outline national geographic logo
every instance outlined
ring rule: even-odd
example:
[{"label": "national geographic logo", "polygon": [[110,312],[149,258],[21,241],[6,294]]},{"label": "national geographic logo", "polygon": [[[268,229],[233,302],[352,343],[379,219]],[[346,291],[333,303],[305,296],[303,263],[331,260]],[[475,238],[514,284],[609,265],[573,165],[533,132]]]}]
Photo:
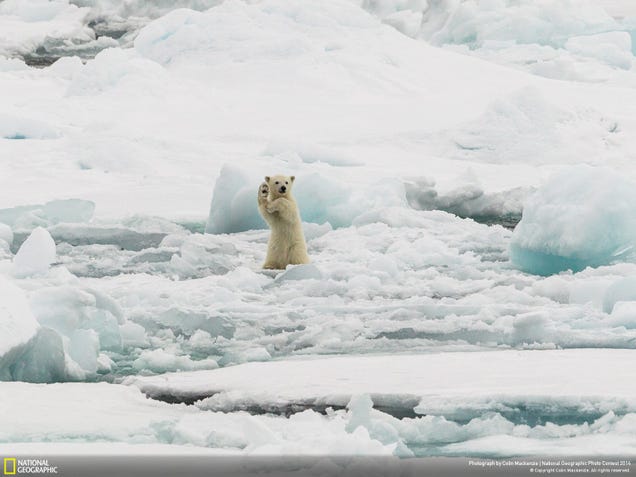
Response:
[{"label": "national geographic logo", "polygon": [[43,474],[58,474],[58,467],[56,466],[50,465],[48,459],[29,459],[7,458],[3,458],[3,475],[20,475]]}]

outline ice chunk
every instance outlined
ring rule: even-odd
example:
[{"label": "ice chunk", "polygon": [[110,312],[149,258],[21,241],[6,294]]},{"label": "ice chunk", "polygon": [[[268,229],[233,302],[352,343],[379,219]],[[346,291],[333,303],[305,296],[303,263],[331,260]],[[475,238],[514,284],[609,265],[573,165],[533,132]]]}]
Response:
[{"label": "ice chunk", "polygon": [[[436,44],[467,44],[474,48],[482,46],[488,42],[500,42],[513,41],[519,43],[533,43],[559,45],[565,37],[599,32],[618,28],[617,22],[604,9],[602,4],[588,0],[574,3],[570,1],[549,0],[538,2],[531,0],[507,0],[492,2],[480,2],[449,0],[432,2],[417,0],[388,0],[376,1],[366,0],[361,5],[409,36],[424,38]],[[406,20],[418,13],[422,15],[418,26],[416,19]]]},{"label": "ice chunk", "polygon": [[189,356],[179,356],[162,349],[156,349],[152,350],[145,350],[138,359],[133,362],[133,366],[137,371],[148,370],[155,372],[160,372],[184,370],[191,370],[214,369],[218,367],[216,360],[209,358],[197,361],[192,360]]},{"label": "ice chunk", "polygon": [[[370,187],[352,190],[352,186],[333,177],[310,171],[306,174],[297,175],[293,191],[303,221],[319,224],[327,223],[334,228],[349,226],[356,217],[381,203],[385,205],[407,205],[403,184],[398,180],[385,180]],[[254,229],[262,229],[266,226],[258,211],[256,196],[257,187],[263,181],[263,177],[234,166],[224,165],[216,182],[206,229],[206,233],[232,233]]]},{"label": "ice chunk", "polygon": [[60,137],[60,133],[53,127],[43,121],[10,115],[4,113],[0,113],[0,138],[11,139],[48,139]]},{"label": "ice chunk", "polygon": [[134,230],[124,227],[94,226],[86,224],[58,224],[48,228],[52,236],[59,242],[64,242],[76,246],[80,245],[103,244],[114,244],[125,250],[139,251],[148,248],[158,246],[167,234],[158,232],[152,233],[140,233]]},{"label": "ice chunk", "polygon": [[[30,309],[23,291],[17,287],[4,277],[0,276],[0,363],[2,363],[3,358],[10,351],[18,346],[23,345],[35,336],[38,328],[38,325]],[[2,366],[0,366],[0,371],[5,371]]]},{"label": "ice chunk", "polygon": [[96,373],[98,364],[98,359],[100,346],[98,334],[94,330],[88,329],[77,329],[70,335],[69,350],[69,356],[85,371],[92,374]]},{"label": "ice chunk", "polygon": [[13,262],[15,275],[19,277],[24,277],[32,275],[43,274],[47,273],[51,265],[56,260],[56,247],[53,239],[47,230],[40,227],[37,227],[22,245],[15,256]]},{"label": "ice chunk", "polygon": [[607,313],[612,313],[615,306],[618,302],[629,301],[636,301],[636,277],[625,277],[616,281],[607,288],[603,297],[603,311]]},{"label": "ice chunk", "polygon": [[31,308],[39,323],[48,328],[55,331],[64,342],[64,349],[66,361],[66,374],[78,380],[93,376],[100,368],[100,352],[104,350],[122,352],[121,328],[125,330],[123,313],[117,304],[105,294],[87,288],[68,285],[37,288],[31,295]]},{"label": "ice chunk", "polygon": [[405,183],[406,196],[412,208],[423,210],[442,210],[462,217],[479,218],[496,218],[501,219],[507,217],[513,219],[521,215],[524,199],[532,190],[531,188],[519,187],[495,193],[487,193],[477,184],[468,184],[442,194],[436,190],[434,181],[421,178]]},{"label": "ice chunk", "polygon": [[[253,229],[265,228],[265,223],[259,213],[256,202],[256,187],[250,187],[250,180],[247,174],[237,167],[224,165],[216,182],[212,199],[209,216],[205,231],[209,233],[230,233]],[[255,183],[257,188],[259,183]]]},{"label": "ice chunk", "polygon": [[0,380],[17,380],[37,382],[49,382],[66,380],[64,351],[61,337],[54,331],[46,328],[40,328],[31,310],[24,292],[0,275]]},{"label": "ice chunk", "polygon": [[301,265],[291,266],[288,269],[276,277],[275,282],[282,282],[292,280],[320,279],[323,278],[323,274],[317,266],[313,264],[305,264]]},{"label": "ice chunk", "polygon": [[127,322],[120,326],[120,332],[123,348],[131,347],[147,347],[149,343],[144,327],[132,322]]},{"label": "ice chunk", "polygon": [[38,226],[42,226],[46,227],[60,223],[67,223],[88,222],[92,217],[94,212],[95,206],[94,202],[80,199],[68,199],[64,200],[54,200],[41,205],[25,205],[4,209],[0,209],[0,222],[19,230],[30,230]]},{"label": "ice chunk", "polygon": [[584,56],[598,59],[618,68],[629,70],[632,66],[634,57],[632,53],[632,40],[630,34],[627,32],[614,31],[600,34],[583,36],[572,37],[566,42],[565,47],[568,51]]},{"label": "ice chunk", "polygon": [[65,200],[56,200],[48,202],[44,205],[42,209],[45,218],[53,224],[62,223],[67,223],[88,222],[93,216],[95,208],[94,202],[85,200],[75,199],[67,199]]},{"label": "ice chunk", "polygon": [[13,242],[13,232],[11,228],[7,224],[0,223],[0,254],[4,254],[7,258],[10,254],[11,246]]},{"label": "ice chunk", "polygon": [[636,201],[636,185],[619,174],[608,169],[585,166],[575,166],[555,175],[526,201],[522,219],[513,233],[510,246],[510,257],[513,264],[524,271],[540,275],[549,275],[565,270],[579,271],[589,266],[594,267],[614,262],[627,260],[634,256],[636,241],[636,210],[633,206]]},{"label": "ice chunk", "polygon": [[67,380],[66,363],[63,341],[59,334],[48,328],[40,328],[33,340],[29,342],[24,351],[16,360],[11,367],[11,379],[21,381],[41,383],[47,383],[58,382]]},{"label": "ice chunk", "polygon": [[173,307],[165,311],[155,318],[155,322],[171,328],[189,336],[199,330],[203,330],[207,332],[212,336],[222,336],[227,338],[231,338],[235,331],[235,327],[226,317],[211,315],[203,311],[190,310]]},{"label": "ice chunk", "polygon": [[613,308],[610,318],[608,321],[612,326],[621,326],[627,329],[636,329],[636,304],[633,300],[628,302],[617,302]]}]

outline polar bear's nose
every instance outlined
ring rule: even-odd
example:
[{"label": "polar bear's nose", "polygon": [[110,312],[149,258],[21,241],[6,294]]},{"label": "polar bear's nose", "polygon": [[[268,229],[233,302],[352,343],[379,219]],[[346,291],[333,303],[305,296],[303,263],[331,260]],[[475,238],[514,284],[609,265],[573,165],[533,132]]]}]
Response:
[{"label": "polar bear's nose", "polygon": [[284,186],[281,186],[280,190],[283,194],[286,190],[286,186],[282,185]]}]

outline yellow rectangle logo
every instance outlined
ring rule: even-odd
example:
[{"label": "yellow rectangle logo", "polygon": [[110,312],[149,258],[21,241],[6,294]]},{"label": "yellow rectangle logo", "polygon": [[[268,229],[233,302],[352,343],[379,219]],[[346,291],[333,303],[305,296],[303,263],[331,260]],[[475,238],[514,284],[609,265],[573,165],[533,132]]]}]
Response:
[{"label": "yellow rectangle logo", "polygon": [[16,466],[17,468],[16,458],[4,458],[4,475],[15,475],[16,473]]}]

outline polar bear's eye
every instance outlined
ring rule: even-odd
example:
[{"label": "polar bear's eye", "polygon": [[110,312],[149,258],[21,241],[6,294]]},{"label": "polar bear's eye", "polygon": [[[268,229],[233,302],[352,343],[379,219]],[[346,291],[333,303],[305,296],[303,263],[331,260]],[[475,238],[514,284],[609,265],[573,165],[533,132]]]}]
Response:
[{"label": "polar bear's eye", "polygon": [[276,185],[279,184],[279,181],[276,181],[275,183]]},{"label": "polar bear's eye", "polygon": [[288,184],[288,181],[285,181],[285,184]]}]

